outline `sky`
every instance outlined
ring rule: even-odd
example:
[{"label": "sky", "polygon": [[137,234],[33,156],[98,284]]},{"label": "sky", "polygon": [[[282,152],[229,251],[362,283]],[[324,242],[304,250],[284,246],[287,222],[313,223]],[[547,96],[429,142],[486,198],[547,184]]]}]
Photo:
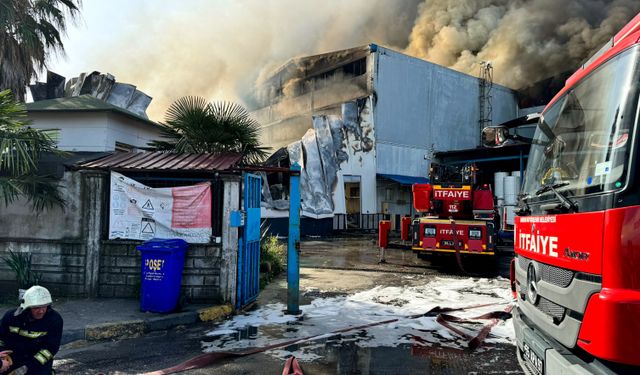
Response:
[{"label": "sky", "polygon": [[147,112],[152,120],[161,121],[168,106],[181,96],[196,95],[211,100],[228,100],[251,106],[253,89],[262,77],[292,58],[376,43],[472,75],[478,75],[480,61],[491,61],[494,68],[494,81],[517,90],[556,74],[574,69],[591,54],[597,50],[640,10],[640,1],[633,0],[307,0],[83,0],[80,20],[69,26],[64,41],[66,56],[51,56],[49,69],[70,79],[84,72],[98,71],[114,75],[117,81],[134,85],[154,98]]},{"label": "sky", "polygon": [[[385,15],[371,12],[365,17],[360,17],[359,6],[364,9],[392,7],[396,15],[406,7],[394,4],[394,0],[350,0],[346,6],[341,0],[311,0],[307,1],[281,0],[198,0],[170,1],[166,0],[140,1],[113,0],[109,1],[83,0],[80,20],[74,25],[70,25],[64,38],[65,56],[54,56],[49,65],[49,69],[70,79],[82,72],[98,71],[113,74],[119,82],[131,83],[154,98],[147,112],[153,120],[161,120],[167,105],[182,96],[199,95],[211,100],[234,100],[243,103],[261,72],[267,68],[273,68],[295,56],[346,48],[368,43],[370,37],[394,44],[392,38],[380,38],[397,30],[405,39],[412,25],[412,19],[406,19],[403,24],[383,28]],[[416,0],[403,2],[412,5],[411,13],[415,15]]]}]

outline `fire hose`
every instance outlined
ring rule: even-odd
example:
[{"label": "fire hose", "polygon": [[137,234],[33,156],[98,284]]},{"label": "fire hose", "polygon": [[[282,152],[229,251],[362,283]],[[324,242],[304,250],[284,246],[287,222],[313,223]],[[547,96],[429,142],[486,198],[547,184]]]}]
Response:
[{"label": "fire hose", "polygon": [[463,274],[468,274],[465,270],[462,264],[461,254],[460,253],[459,242],[457,232],[457,228],[456,223],[453,217],[449,217],[449,218],[453,233],[454,248],[455,250],[456,260],[458,265]]},{"label": "fire hose", "polygon": [[[462,308],[447,308],[435,307],[424,313],[402,317],[356,326],[348,327],[332,331],[326,334],[320,334],[278,343],[269,346],[233,352],[214,352],[202,354],[192,358],[175,366],[143,374],[144,375],[166,375],[204,367],[211,365],[222,359],[245,357],[250,355],[293,345],[301,345],[342,333],[374,327],[400,321],[402,319],[417,319],[423,317],[436,317],[437,322],[469,341],[467,346],[473,350],[480,346],[488,335],[492,327],[496,325],[500,320],[505,320],[511,317],[510,312],[514,305],[510,304],[505,310],[481,315],[477,317],[464,319],[452,316],[447,313],[498,305],[502,303],[492,303],[469,306]],[[464,323],[482,319],[490,319],[491,321],[485,325],[477,335],[472,337],[454,327],[449,323]],[[292,361],[287,368],[294,369]]]}]

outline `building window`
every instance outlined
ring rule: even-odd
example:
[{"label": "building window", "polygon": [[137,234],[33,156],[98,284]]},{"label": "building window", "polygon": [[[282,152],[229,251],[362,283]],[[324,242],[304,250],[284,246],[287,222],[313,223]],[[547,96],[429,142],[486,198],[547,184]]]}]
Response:
[{"label": "building window", "polygon": [[362,58],[351,63],[344,65],[342,69],[345,74],[345,75],[354,76],[358,76],[362,75],[366,73],[366,58]]}]

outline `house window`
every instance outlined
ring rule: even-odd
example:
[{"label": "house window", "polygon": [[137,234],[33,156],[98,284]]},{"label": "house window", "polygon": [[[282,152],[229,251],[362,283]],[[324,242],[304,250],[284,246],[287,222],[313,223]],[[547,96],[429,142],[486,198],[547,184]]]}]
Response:
[{"label": "house window", "polygon": [[135,150],[135,146],[124,143],[115,141],[115,151],[122,152],[131,152]]}]

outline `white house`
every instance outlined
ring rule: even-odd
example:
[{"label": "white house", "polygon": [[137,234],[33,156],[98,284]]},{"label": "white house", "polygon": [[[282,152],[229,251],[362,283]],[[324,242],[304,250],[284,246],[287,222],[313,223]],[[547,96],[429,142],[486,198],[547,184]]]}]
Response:
[{"label": "white house", "polygon": [[59,149],[74,152],[89,152],[134,151],[146,146],[149,141],[161,139],[162,126],[147,118],[89,95],[78,96],[36,101],[26,105],[29,118],[32,120],[32,127],[40,129],[58,129],[54,136],[57,140]]}]

